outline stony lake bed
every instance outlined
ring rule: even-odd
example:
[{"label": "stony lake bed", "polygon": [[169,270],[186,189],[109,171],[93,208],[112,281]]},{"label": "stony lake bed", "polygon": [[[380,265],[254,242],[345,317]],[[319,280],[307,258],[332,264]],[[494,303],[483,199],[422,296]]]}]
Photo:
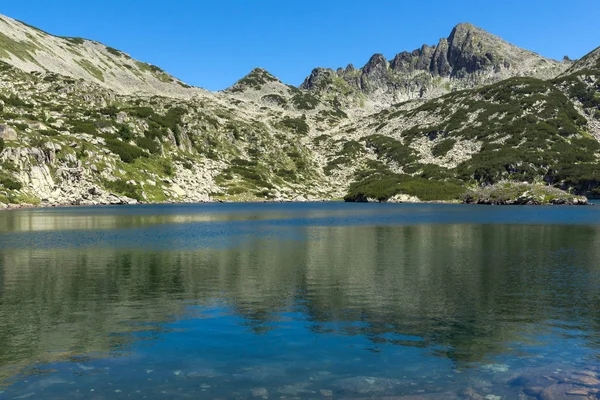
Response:
[{"label": "stony lake bed", "polygon": [[406,204],[293,203],[289,204],[224,204],[87,207],[20,210],[0,214],[0,398],[87,399],[261,399],[559,399],[596,398],[600,385],[598,307],[600,212],[596,207],[490,207],[466,205]]}]

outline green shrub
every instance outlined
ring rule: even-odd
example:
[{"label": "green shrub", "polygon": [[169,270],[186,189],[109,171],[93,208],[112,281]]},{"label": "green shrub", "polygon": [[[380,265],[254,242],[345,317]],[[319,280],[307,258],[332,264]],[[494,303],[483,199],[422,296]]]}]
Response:
[{"label": "green shrub", "polygon": [[148,118],[153,115],[154,115],[154,110],[150,107],[136,107],[125,110],[132,116],[144,119]]},{"label": "green shrub", "polygon": [[261,100],[267,102],[271,103],[276,104],[283,107],[287,104],[287,102],[285,98],[277,94],[269,94],[262,97]]},{"label": "green shrub", "polygon": [[364,139],[366,143],[367,147],[373,148],[378,156],[402,164],[406,164],[416,160],[414,150],[395,139],[381,135],[371,135]]},{"label": "green shrub", "polygon": [[305,116],[302,118],[297,118],[285,117],[279,124],[280,127],[285,128],[297,134],[304,135],[309,134],[309,126],[306,122],[306,118]]},{"label": "green shrub", "polygon": [[118,135],[123,141],[128,142],[134,139],[134,135],[131,130],[131,128],[127,125],[121,125],[118,132]]},{"label": "green shrub", "polygon": [[379,171],[363,177],[358,181],[351,184],[348,193],[345,197],[345,201],[354,202],[359,201],[366,201],[367,198],[371,198],[381,201],[386,201],[397,194],[405,194],[418,197],[421,201],[446,200],[458,200],[465,191],[464,187],[455,183],[436,180],[431,180],[419,177],[414,177],[407,175],[392,173],[388,171],[384,172]]},{"label": "green shrub", "polygon": [[5,147],[5,142],[3,138],[0,138],[0,152],[1,154]]},{"label": "green shrub", "polygon": [[302,110],[312,110],[316,108],[320,101],[313,95],[309,93],[304,93],[300,92],[292,97],[291,101],[295,105],[297,109]]},{"label": "green shrub", "polygon": [[116,116],[119,112],[119,108],[114,105],[110,105],[109,107],[103,108],[98,111],[101,114],[106,115],[112,117],[116,117]]},{"label": "green shrub", "polygon": [[6,104],[4,105],[9,105],[14,107],[28,109],[32,109],[33,105],[26,102],[22,100],[16,95],[12,94],[13,95],[7,96],[0,95],[0,100],[1,100]]},{"label": "green shrub", "polygon": [[9,190],[18,190],[22,189],[22,184],[19,182],[9,177],[5,176],[0,176],[0,185]]},{"label": "green shrub", "polygon": [[335,159],[329,162],[324,168],[324,173],[327,175],[331,175],[332,171],[342,166],[344,166],[350,164],[353,160],[348,157],[343,156]]},{"label": "green shrub", "polygon": [[96,126],[93,122],[80,120],[72,120],[71,119],[70,124],[74,133],[84,133],[96,136],[97,134],[98,136],[98,131]]},{"label": "green shrub", "polygon": [[136,140],[136,144],[141,148],[143,148],[147,150],[152,154],[160,154],[161,152],[161,146],[154,140],[150,138],[144,137],[137,137]]},{"label": "green shrub", "polygon": [[450,138],[443,140],[436,145],[432,148],[432,154],[436,157],[442,157],[446,155],[454,146],[457,140]]},{"label": "green shrub", "polygon": [[123,179],[118,179],[114,181],[103,180],[103,184],[106,189],[115,193],[120,194],[139,201],[143,201],[143,198],[141,194],[141,190],[138,186],[131,184],[127,183],[127,181]]},{"label": "green shrub", "polygon": [[136,159],[144,157],[147,158],[148,154],[144,151],[137,147],[113,138],[107,138],[106,142],[108,149],[119,156],[123,162],[129,163],[133,163]]}]

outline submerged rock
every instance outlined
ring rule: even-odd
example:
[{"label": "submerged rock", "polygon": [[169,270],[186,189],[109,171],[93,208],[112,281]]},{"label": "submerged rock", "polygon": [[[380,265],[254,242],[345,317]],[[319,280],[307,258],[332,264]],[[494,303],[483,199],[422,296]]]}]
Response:
[{"label": "submerged rock", "polygon": [[254,398],[257,398],[268,399],[269,395],[268,390],[265,388],[255,388],[251,390],[251,393]]},{"label": "submerged rock", "polygon": [[394,379],[375,377],[360,376],[356,377],[342,379],[335,382],[334,385],[344,391],[361,394],[380,393],[395,389],[400,386],[407,386],[407,382]]},{"label": "submerged rock", "polygon": [[542,400],[576,400],[593,399],[597,398],[595,395],[596,392],[592,392],[591,389],[583,389],[574,385],[568,384],[555,384],[546,388],[540,393],[539,398]]}]

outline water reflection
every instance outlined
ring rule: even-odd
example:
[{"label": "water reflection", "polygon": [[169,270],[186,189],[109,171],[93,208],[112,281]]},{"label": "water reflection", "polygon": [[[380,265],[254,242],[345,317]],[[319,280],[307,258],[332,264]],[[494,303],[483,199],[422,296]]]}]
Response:
[{"label": "water reflection", "polygon": [[[286,368],[309,369],[319,359],[334,373],[350,369],[354,375],[377,376],[378,372],[387,374],[416,365],[433,365],[447,375],[454,369],[478,368],[487,363],[519,363],[521,359],[545,357],[545,362],[593,363],[598,353],[600,228],[583,225],[452,224],[446,225],[285,225],[275,218],[258,217],[276,221],[263,227],[269,234],[253,235],[247,225],[230,225],[228,234],[238,238],[227,246],[208,246],[201,240],[195,248],[172,241],[170,248],[139,245],[127,248],[101,242],[101,246],[0,248],[0,378],[5,380],[34,366],[71,361],[78,363],[82,355],[105,357],[146,353],[158,363],[179,365],[155,348],[166,345],[180,361],[223,366],[221,373],[230,378],[252,359],[268,364],[279,359],[287,360]],[[101,229],[125,228],[119,233],[135,241],[137,223],[114,215]],[[222,227],[208,222],[205,233]],[[63,222],[43,223],[43,227],[60,227]],[[554,347],[574,344],[567,353]],[[146,361],[132,364],[146,371]],[[153,243],[152,230],[143,237]],[[39,230],[21,225],[18,230]],[[139,345],[151,346],[142,352]],[[186,231],[185,223],[176,230]],[[255,345],[257,354],[248,349]]]}]

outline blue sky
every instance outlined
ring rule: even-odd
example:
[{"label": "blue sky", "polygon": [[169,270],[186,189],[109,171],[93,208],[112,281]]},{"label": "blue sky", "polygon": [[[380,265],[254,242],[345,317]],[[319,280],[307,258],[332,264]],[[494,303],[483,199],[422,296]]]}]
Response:
[{"label": "blue sky", "polygon": [[159,66],[188,83],[212,90],[224,89],[256,67],[265,68],[285,82],[297,85],[317,66],[336,68],[351,63],[361,67],[376,51],[390,58],[402,50],[412,50],[424,44],[436,44],[439,38],[448,36],[453,26],[460,22],[471,22],[515,44],[549,57],[561,59],[565,54],[577,59],[600,45],[600,0],[464,0],[447,1],[335,0],[177,0],[167,1],[145,0],[51,0],[8,0],[0,2],[0,13],[26,22],[56,35],[86,37],[120,49],[136,58]]}]

